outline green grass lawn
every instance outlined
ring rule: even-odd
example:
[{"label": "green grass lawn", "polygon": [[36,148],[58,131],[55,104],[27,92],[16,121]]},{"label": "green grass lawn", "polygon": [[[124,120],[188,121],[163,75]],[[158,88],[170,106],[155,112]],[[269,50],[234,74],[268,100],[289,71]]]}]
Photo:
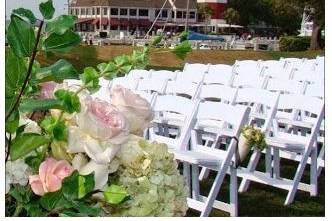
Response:
[{"label": "green grass lawn", "polygon": [[[244,60],[248,59],[255,60],[265,60],[278,59],[281,57],[285,57],[314,58],[318,55],[323,55],[324,51],[287,52],[259,52],[253,51],[209,50],[193,50],[184,61],[177,58],[173,53],[165,51],[165,49],[154,49],[150,57],[150,64],[149,68],[156,69],[164,69],[171,70],[182,69],[186,61],[187,62],[192,63],[233,64],[237,60]],[[110,61],[115,56],[123,54],[130,54],[134,47],[124,46],[106,46],[102,47],[94,46],[80,46],[73,49],[68,53],[60,53],[46,56],[41,54],[38,58],[43,65],[48,65],[53,63],[60,58],[64,58],[68,60],[80,71],[85,67],[90,66],[95,66],[100,63]]]},{"label": "green grass lawn", "polygon": [[[324,216],[325,212],[325,176],[324,171],[319,179],[319,197],[310,197],[309,193],[298,191],[294,203],[288,207],[283,205],[288,191],[281,190],[252,182],[248,192],[239,195],[239,216]],[[150,64],[149,68],[156,69],[167,69],[169,70],[182,69],[185,62],[196,63],[208,63],[215,64],[219,63],[232,64],[237,60],[243,60],[247,59],[256,60],[260,59],[264,60],[277,59],[281,57],[285,57],[314,58],[318,55],[324,55],[324,51],[286,52],[266,52],[244,51],[194,51],[183,61],[179,60],[171,53],[158,53],[164,49],[157,49],[150,57]],[[73,49],[70,53],[64,54],[55,54],[47,56],[41,55],[38,58],[42,65],[48,65],[53,63],[60,58],[64,58],[70,61],[78,70],[82,71],[84,67],[91,66],[95,66],[100,63],[111,60],[114,56],[131,53],[133,47],[121,46],[107,46],[103,47],[87,46],[81,46]],[[296,168],[296,163],[282,161],[281,165],[285,164],[281,172],[286,177],[290,177],[294,175]],[[209,179],[203,182],[201,186],[201,192],[206,195],[213,181],[214,174],[212,172]],[[218,199],[229,200],[228,191],[228,176],[225,183],[222,187]],[[213,210],[210,216],[228,216],[228,214],[217,210]],[[197,211],[189,210],[187,216],[198,216]],[[309,169],[307,167],[304,180],[308,181],[308,176]],[[264,164],[261,161],[260,168]]]}]

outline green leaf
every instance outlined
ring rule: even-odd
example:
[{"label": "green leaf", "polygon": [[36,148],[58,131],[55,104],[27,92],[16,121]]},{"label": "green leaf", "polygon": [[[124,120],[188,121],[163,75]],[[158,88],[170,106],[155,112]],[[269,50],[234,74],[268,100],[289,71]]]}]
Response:
[{"label": "green leaf", "polygon": [[43,129],[56,140],[61,141],[66,141],[67,139],[68,134],[68,130],[63,120],[58,120],[52,117],[46,117],[40,124]]},{"label": "green leaf", "polygon": [[183,60],[187,55],[188,53],[192,51],[191,45],[189,41],[187,41],[189,40],[185,41],[175,47],[172,51],[177,57]]},{"label": "green leaf", "polygon": [[41,2],[39,5],[39,10],[45,19],[50,20],[48,19],[52,19],[53,15],[54,15],[55,9],[54,9],[52,0],[46,0],[48,1]]},{"label": "green leaf", "polygon": [[88,175],[81,175],[77,172],[79,171],[74,171],[72,175],[68,177],[66,177],[63,181],[63,188],[62,186],[63,193],[66,198],[70,200],[76,199],[80,199],[82,198],[92,191],[93,191],[95,185],[94,174],[95,173],[92,173]]},{"label": "green leaf", "polygon": [[110,204],[118,204],[122,202],[125,198],[129,196],[127,192],[124,187],[116,185],[112,185],[108,187],[107,187],[105,191],[103,193],[105,200]]},{"label": "green leaf", "polygon": [[101,71],[99,72],[105,73],[103,74],[105,79],[110,80],[111,80],[117,76],[117,67],[114,62],[110,62],[108,63],[103,63],[98,65],[97,68]]},{"label": "green leaf", "polygon": [[185,31],[184,31],[179,35],[180,39],[180,42],[184,42],[184,41],[188,40],[189,33]]},{"label": "green leaf", "polygon": [[10,195],[14,198],[19,202],[24,204],[29,202],[32,196],[32,192],[27,188],[23,186],[19,185],[14,185],[13,188],[10,189],[9,195]]},{"label": "green leaf", "polygon": [[28,215],[28,216],[33,217],[43,217],[47,215],[47,212],[41,208],[41,207],[38,201],[32,201],[28,203],[29,204],[24,205],[24,209],[25,209]]},{"label": "green leaf", "polygon": [[20,116],[19,117],[19,113],[17,110],[13,112],[13,113],[8,119],[5,123],[6,132],[13,134],[17,129],[19,124],[19,120]]},{"label": "green leaf", "polygon": [[22,19],[28,19],[31,24],[35,24],[37,20],[35,16],[32,11],[24,8],[17,8],[19,9],[15,9],[11,12]]},{"label": "green leaf", "polygon": [[36,74],[36,79],[40,82],[54,81],[60,83],[65,79],[78,79],[78,73],[76,69],[74,68],[72,64],[67,61],[63,59],[61,59],[57,61],[57,62],[50,66],[39,69]]},{"label": "green leaf", "polygon": [[61,90],[57,90],[54,94],[57,99],[62,102],[62,104],[63,110],[69,113],[73,113],[75,112],[79,113],[81,108],[80,101],[78,95],[74,92],[68,90],[60,89]]},{"label": "green leaf", "polygon": [[60,190],[56,192],[51,192],[47,193],[41,197],[39,201],[41,206],[45,209],[49,211],[55,210],[56,209],[63,208],[64,203],[65,199],[64,198],[61,190]]},{"label": "green leaf", "polygon": [[87,88],[90,92],[94,92],[100,89],[99,80],[99,73],[92,67],[88,67],[84,69],[84,73],[80,75],[80,77],[82,81]]},{"label": "green leaf", "polygon": [[39,167],[43,160],[43,159],[40,158],[35,156],[29,156],[25,158],[25,163],[35,171],[38,171]]},{"label": "green leaf", "polygon": [[59,35],[61,35],[65,33],[68,30],[74,27],[76,19],[76,17],[71,15],[61,15],[52,20],[48,22],[46,28],[46,32],[51,33],[55,33]]},{"label": "green leaf", "polygon": [[11,19],[7,32],[7,37],[8,43],[16,56],[21,57],[28,57],[32,54],[35,42],[35,34],[31,24],[26,21],[23,20],[19,17],[13,14],[12,16],[11,14]]},{"label": "green leaf", "polygon": [[151,43],[151,46],[156,46],[157,45],[162,41],[163,37],[164,36],[156,36]]},{"label": "green leaf", "polygon": [[63,109],[62,102],[58,100],[54,99],[37,100],[35,99],[24,99],[21,104],[19,108],[21,112],[31,112],[39,110],[60,109]]},{"label": "green leaf", "polygon": [[70,30],[67,30],[64,34],[60,35],[55,33],[50,34],[44,41],[43,44],[43,49],[48,52],[50,51],[59,52],[63,52],[67,51],[73,47],[78,45],[80,44],[81,40],[80,36],[76,33]]},{"label": "green leaf", "polygon": [[12,142],[10,150],[10,157],[12,161],[16,160],[26,155],[32,151],[43,145],[48,143],[49,139],[44,136],[37,134],[29,133],[25,133],[27,134],[22,134],[22,135],[15,138]]}]

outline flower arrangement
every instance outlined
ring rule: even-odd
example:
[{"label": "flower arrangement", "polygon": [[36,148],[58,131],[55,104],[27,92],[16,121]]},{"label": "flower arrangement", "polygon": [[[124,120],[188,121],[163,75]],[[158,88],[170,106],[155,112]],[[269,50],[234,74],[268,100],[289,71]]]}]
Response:
[{"label": "flower arrangement", "polygon": [[[77,18],[68,14],[53,18],[54,10],[52,0],[40,2],[39,9],[44,19],[38,20],[30,10],[22,8],[13,10],[6,34],[9,46],[6,51],[6,103],[5,107],[6,141],[6,216],[184,216],[187,210],[186,199],[188,191],[183,178],[179,173],[174,156],[167,151],[167,146],[156,143],[150,143],[141,137],[145,128],[149,125],[153,115],[149,103],[141,97],[122,87],[115,87],[110,94],[111,103],[90,96],[99,89],[99,78],[110,80],[117,76],[123,76],[133,69],[145,68],[148,63],[148,56],[163,37],[158,37],[142,50],[134,50],[132,54],[117,56],[109,62],[100,64],[95,67],[86,67],[81,74],[67,61],[62,59],[47,67],[42,67],[36,59],[38,53],[66,52],[80,43],[80,36],[72,30]],[[182,57],[191,50],[185,42],[173,51],[177,56]],[[65,79],[81,79],[81,85],[69,85],[64,82]]]},{"label": "flower arrangement", "polygon": [[242,128],[241,133],[244,137],[246,139],[246,143],[247,143],[250,149],[255,148],[261,151],[265,149],[267,145],[265,139],[265,135],[260,131],[262,130],[257,129],[252,126],[246,126]]}]

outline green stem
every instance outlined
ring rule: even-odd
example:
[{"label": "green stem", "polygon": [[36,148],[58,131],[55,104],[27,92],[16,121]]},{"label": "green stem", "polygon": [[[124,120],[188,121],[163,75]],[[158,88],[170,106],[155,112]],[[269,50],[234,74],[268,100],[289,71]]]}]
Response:
[{"label": "green stem", "polygon": [[27,72],[26,77],[23,84],[19,94],[14,104],[11,109],[6,116],[5,119],[6,122],[13,113],[17,108],[19,104],[25,90],[27,86],[29,81],[32,74],[32,70],[33,66],[37,53],[38,49],[38,45],[40,40],[42,28],[44,22],[43,19],[40,23],[37,35],[36,41],[34,47],[33,52],[30,59],[29,60],[29,64]]},{"label": "green stem", "polygon": [[13,217],[18,217],[20,214],[23,208],[23,205],[19,202],[18,202],[14,212]]}]

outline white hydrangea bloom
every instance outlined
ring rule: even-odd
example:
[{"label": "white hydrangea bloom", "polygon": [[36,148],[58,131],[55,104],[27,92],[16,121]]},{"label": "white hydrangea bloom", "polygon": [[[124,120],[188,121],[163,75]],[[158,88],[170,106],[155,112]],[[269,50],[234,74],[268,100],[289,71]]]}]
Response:
[{"label": "white hydrangea bloom", "polygon": [[19,121],[19,125],[22,126],[20,125],[25,125],[24,132],[25,133],[34,133],[41,134],[41,128],[38,126],[37,122],[33,121],[26,117],[22,116],[21,117]]},{"label": "white hydrangea bloom", "polygon": [[15,161],[7,161],[6,164],[5,174],[6,176],[6,193],[8,193],[10,189],[10,184],[18,184],[23,186],[27,184],[28,182],[29,175],[33,174],[32,173],[32,171],[30,167],[26,164],[25,163],[23,159],[19,159]]},{"label": "white hydrangea bloom", "polygon": [[112,215],[117,216],[136,216],[184,216],[188,208],[186,199],[188,195],[188,189],[183,178],[177,169],[177,165],[173,155],[169,153],[166,144],[149,143],[141,138],[132,135],[127,143],[121,147],[117,157],[120,161],[120,166],[117,172],[119,177],[119,184],[125,187],[131,198],[131,199],[120,205]]}]

